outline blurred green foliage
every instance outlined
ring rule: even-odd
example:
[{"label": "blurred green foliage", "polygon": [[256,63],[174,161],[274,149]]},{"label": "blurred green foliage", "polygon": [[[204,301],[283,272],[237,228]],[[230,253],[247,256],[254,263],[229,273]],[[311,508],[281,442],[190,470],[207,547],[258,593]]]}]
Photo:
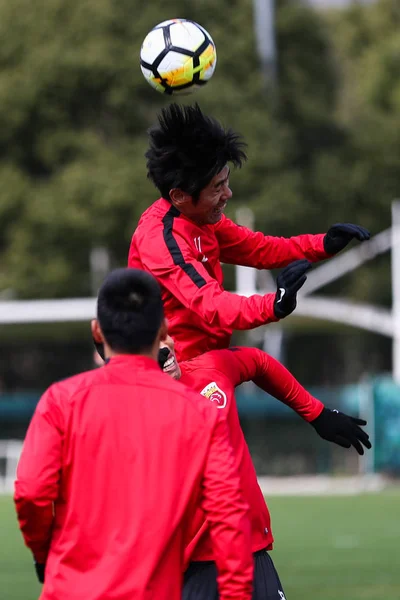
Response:
[{"label": "blurred green foliage", "polygon": [[[249,161],[242,171],[231,176],[234,195],[229,211],[232,216],[236,207],[244,202],[255,210],[257,227],[276,236],[323,231],[333,222],[348,220],[363,224],[376,232],[390,224],[390,204],[400,185],[400,39],[398,35],[400,11],[396,2],[384,0],[367,7],[356,6],[331,13],[318,13],[300,3],[283,0],[277,3],[278,85],[275,93],[265,91],[256,54],[251,0],[199,0],[189,3],[179,0],[144,2],[137,0],[0,0],[0,224],[0,290],[11,290],[20,298],[90,295],[89,258],[91,248],[102,244],[110,250],[113,265],[125,265],[131,235],[142,211],[157,198],[157,192],[147,180],[145,164],[146,130],[154,120],[158,109],[171,100],[151,90],[140,73],[138,55],[143,37],[157,22],[177,16],[193,19],[209,30],[217,45],[218,65],[212,82],[194,96],[181,99],[186,103],[197,100],[203,109],[244,134],[249,146]],[[389,268],[362,268],[353,278],[352,293],[360,298],[389,303]],[[340,285],[340,294],[351,290],[345,279]]]}]

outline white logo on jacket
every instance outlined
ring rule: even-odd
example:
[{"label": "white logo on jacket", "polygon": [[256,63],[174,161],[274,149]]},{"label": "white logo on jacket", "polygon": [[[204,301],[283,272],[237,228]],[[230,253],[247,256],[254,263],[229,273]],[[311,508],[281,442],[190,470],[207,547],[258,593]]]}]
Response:
[{"label": "white logo on jacket", "polygon": [[201,237],[199,236],[194,238],[194,244],[196,249],[199,253],[201,256],[200,255],[201,262],[207,262],[208,260],[208,259],[203,253],[201,247]]},{"label": "white logo on jacket", "polygon": [[279,288],[280,296],[278,300],[277,299],[277,303],[280,303],[282,300],[286,292],[284,288]]},{"label": "white logo on jacket", "polygon": [[222,409],[226,407],[227,401],[227,397],[224,391],[219,388],[216,382],[211,382],[199,393],[217,404],[217,408]]}]

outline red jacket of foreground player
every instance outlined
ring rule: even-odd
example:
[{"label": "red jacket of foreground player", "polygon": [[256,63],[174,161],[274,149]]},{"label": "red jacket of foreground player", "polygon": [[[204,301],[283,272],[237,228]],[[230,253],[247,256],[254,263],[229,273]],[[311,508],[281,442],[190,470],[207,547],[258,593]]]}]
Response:
[{"label": "red jacket of foreground player", "polygon": [[[259,485],[249,450],[241,428],[234,393],[235,387],[244,382],[252,380],[261,388],[292,408],[306,421],[313,421],[321,412],[324,405],[305,390],[283,365],[267,354],[256,348],[236,347],[225,350],[212,351],[180,364],[182,372],[181,381],[211,400],[221,416],[228,424],[230,438],[237,467],[240,473],[241,485],[244,496],[250,507],[250,516],[252,532],[252,548],[253,552],[266,548],[271,550],[273,541],[269,511]],[[189,532],[186,553],[186,566],[189,560],[196,561],[215,560],[205,516],[199,510],[193,529]]]},{"label": "red jacket of foreground player", "polygon": [[161,372],[156,362],[146,357],[118,355],[103,367],[52,385],[40,400],[28,430],[17,472],[15,499],[20,526],[26,543],[39,563],[46,563],[45,580],[41,600],[180,600],[185,536],[196,508],[201,503],[211,521],[212,537],[219,573],[220,595],[225,600],[250,600],[253,570],[247,505],[242,498],[226,427],[206,400]]},{"label": "red jacket of foreground player", "polygon": [[175,342],[178,360],[185,360],[213,349],[228,347],[233,330],[247,330],[276,320],[273,308],[275,294],[255,295],[248,298],[224,291],[221,262],[254,267],[260,269],[269,269],[286,266],[294,260],[305,258],[313,262],[327,258],[323,245],[324,234],[305,235],[289,238],[267,236],[237,225],[225,216],[215,225],[199,226],[183,215],[165,199],[159,199],[143,214],[133,235],[127,266],[146,270],[155,276],[162,286],[164,307],[169,323],[169,331]]}]

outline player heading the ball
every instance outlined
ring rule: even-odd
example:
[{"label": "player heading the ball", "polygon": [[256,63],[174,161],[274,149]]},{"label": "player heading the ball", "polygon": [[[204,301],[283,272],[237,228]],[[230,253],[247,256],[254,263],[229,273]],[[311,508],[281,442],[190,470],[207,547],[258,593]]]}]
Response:
[{"label": "player heading the ball", "polygon": [[[245,145],[241,136],[212,117],[203,113],[198,105],[186,106],[171,103],[160,112],[157,122],[149,131],[149,145],[146,155],[148,176],[162,196],[143,213],[133,235],[127,265],[153,273],[161,285],[165,312],[169,322],[169,330],[175,341],[178,360],[186,360],[210,350],[228,347],[233,330],[251,329],[286,317],[295,310],[297,292],[305,282],[310,263],[326,259],[341,250],[353,239],[361,241],[369,239],[370,234],[365,228],[352,224],[334,224],[326,233],[297,235],[290,238],[276,237],[238,226],[224,214],[227,205],[232,196],[229,179],[231,166],[240,168],[246,159]],[[276,292],[246,297],[225,291],[221,262],[263,269],[286,268],[278,275]]]}]

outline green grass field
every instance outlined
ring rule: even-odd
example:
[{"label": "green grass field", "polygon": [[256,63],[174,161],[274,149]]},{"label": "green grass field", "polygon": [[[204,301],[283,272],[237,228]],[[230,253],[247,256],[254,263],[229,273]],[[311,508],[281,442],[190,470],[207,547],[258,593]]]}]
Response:
[{"label": "green grass field", "polygon": [[[400,600],[400,594],[400,493],[386,492],[381,494],[341,497],[274,497],[268,502],[272,513],[275,538],[275,549],[272,555],[282,581],[288,600]],[[0,600],[37,600],[41,588],[36,582],[30,554],[24,547],[16,523],[12,501],[9,497],[0,497],[0,530],[1,534],[0,557]]]}]

